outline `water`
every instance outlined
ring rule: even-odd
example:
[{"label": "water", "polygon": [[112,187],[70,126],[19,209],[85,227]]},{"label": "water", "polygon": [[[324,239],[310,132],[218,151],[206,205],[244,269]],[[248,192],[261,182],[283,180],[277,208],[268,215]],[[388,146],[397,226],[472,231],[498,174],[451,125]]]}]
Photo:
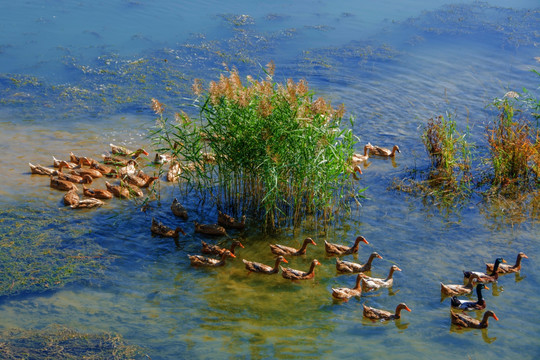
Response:
[{"label": "water", "polygon": [[[537,1],[449,4],[444,1],[407,3],[387,1],[370,4],[343,2],[247,2],[243,3],[162,1],[157,4],[129,1],[81,3],[59,2],[0,3],[0,77],[2,106],[0,117],[1,168],[0,199],[10,220],[2,223],[2,251],[9,249],[9,243],[26,233],[16,219],[33,219],[36,236],[57,242],[62,250],[86,250],[109,259],[95,275],[63,280],[67,286],[6,296],[0,300],[0,329],[41,329],[54,322],[88,333],[107,331],[121,334],[128,343],[142,346],[153,359],[186,358],[341,358],[357,354],[366,358],[486,358],[516,356],[531,360],[539,355],[540,326],[535,311],[539,305],[538,218],[509,218],[499,206],[490,207],[477,200],[450,214],[434,205],[387,189],[395,177],[403,177],[408,168],[428,166],[418,134],[426,119],[448,111],[455,114],[460,126],[470,125],[474,142],[484,143],[483,129],[493,115],[485,105],[509,90],[538,90],[538,81],[528,70],[537,68],[538,14]],[[313,90],[336,104],[344,102],[349,113],[355,116],[354,131],[362,141],[390,145],[398,142],[403,152],[393,161],[372,159],[361,180],[368,188],[363,206],[325,232],[311,227],[274,236],[261,235],[254,227],[239,235],[246,248],[238,250],[238,258],[220,269],[203,270],[190,267],[187,254],[199,253],[200,240],[213,241],[193,232],[191,220],[215,222],[215,209],[192,198],[182,198],[193,216],[186,223],[175,219],[168,208],[173,197],[182,195],[175,187],[163,183],[161,207],[156,203],[145,213],[131,202],[110,201],[103,208],[75,213],[61,206],[61,194],[49,188],[45,178],[29,174],[28,162],[50,165],[53,156],[67,158],[69,151],[96,157],[108,150],[108,143],[149,146],[147,131],[155,119],[149,105],[151,97],[159,98],[173,112],[186,102],[191,78],[217,79],[224,60],[245,74],[261,74],[258,64],[265,65],[271,58],[277,65],[276,80],[305,78]],[[483,331],[458,331],[450,326],[449,300],[440,300],[439,283],[459,283],[462,269],[480,269],[500,255],[512,263],[520,250],[528,255],[520,275],[506,275],[485,294],[488,305],[500,318]],[[364,262],[373,250],[385,258],[374,262],[373,276],[385,276],[393,263],[404,271],[395,275],[395,286],[339,305],[330,296],[331,287],[354,285],[354,276],[336,275],[334,259],[324,256],[324,240],[349,244],[360,233],[371,243],[361,246],[357,261]],[[300,259],[289,259],[292,268],[307,269],[312,258],[319,259],[315,280],[294,284],[278,276],[247,275],[240,258],[272,264],[269,242],[297,246],[309,235],[319,244]],[[413,310],[394,323],[373,323],[362,318],[362,303],[390,310],[403,301]],[[152,216],[183,226],[188,234],[176,247],[173,241],[150,236],[149,227]]]}]

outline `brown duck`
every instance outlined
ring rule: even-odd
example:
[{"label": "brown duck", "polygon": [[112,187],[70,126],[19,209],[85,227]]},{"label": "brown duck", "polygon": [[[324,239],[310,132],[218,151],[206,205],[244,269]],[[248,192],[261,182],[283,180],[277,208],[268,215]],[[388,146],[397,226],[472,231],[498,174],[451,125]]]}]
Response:
[{"label": "brown duck", "polygon": [[365,264],[360,264],[353,262],[343,261],[336,257],[336,268],[338,272],[343,273],[354,273],[370,271],[371,270],[372,262],[375,258],[384,259],[377,252],[373,252],[369,257]]},{"label": "brown duck", "polygon": [[227,257],[231,257],[233,258],[237,257],[229,251],[227,250],[221,254],[221,256],[220,260],[215,259],[206,257],[199,255],[188,255],[189,258],[192,266],[199,266],[216,267],[225,265],[225,261]]},{"label": "brown duck", "polygon": [[110,191],[103,189],[90,189],[83,185],[83,194],[88,197],[100,199],[110,199],[114,196],[113,195]]},{"label": "brown duck", "polygon": [[[522,252],[520,252],[517,256],[516,262],[514,265],[504,264],[499,264],[499,266],[497,269],[497,273],[502,274],[512,273],[519,272],[521,268],[521,260],[524,258],[528,258],[528,256]],[[489,263],[487,264],[486,265],[486,272],[490,272],[492,273],[494,269],[494,263]]]},{"label": "brown duck", "polygon": [[195,228],[195,232],[197,233],[201,233],[209,235],[214,235],[218,236],[222,235],[226,235],[226,231],[225,228],[217,224],[202,224],[196,222],[196,221],[194,222]]},{"label": "brown duck", "polygon": [[270,247],[272,253],[276,255],[283,255],[296,256],[305,255],[306,253],[308,243],[309,244],[316,246],[316,243],[309,237],[304,240],[301,248],[299,249],[282,245],[276,244],[271,244]]},{"label": "brown duck", "polygon": [[362,282],[363,289],[365,292],[370,291],[378,290],[380,288],[388,288],[392,287],[393,283],[393,272],[402,270],[396,265],[392,265],[386,278],[378,278],[366,276]]},{"label": "brown duck", "polygon": [[165,225],[158,221],[153,218],[152,217],[151,233],[165,237],[167,237],[178,238],[180,233],[184,235],[186,235],[182,228],[178,227],[174,230]]},{"label": "brown duck", "polygon": [[367,305],[363,304],[363,316],[370,319],[375,320],[383,320],[381,321],[401,319],[401,311],[404,310],[411,312],[411,309],[404,303],[398,304],[394,313],[387,311],[367,306]]},{"label": "brown duck", "polygon": [[64,205],[68,206],[69,205],[76,205],[79,201],[80,199],[76,189],[71,189],[64,195],[63,199]]},{"label": "brown duck", "polygon": [[171,205],[171,210],[175,216],[179,217],[183,219],[187,219],[188,218],[188,214],[187,211],[180,203],[175,197]]},{"label": "brown duck", "polygon": [[63,180],[50,176],[50,187],[58,190],[67,191],[74,189],[75,191],[79,191],[76,185],[72,182],[65,180]]},{"label": "brown duck", "polygon": [[112,193],[115,197],[124,198],[129,198],[130,196],[130,192],[128,188],[118,185],[113,185],[106,181],[105,183],[108,191]]},{"label": "brown duck", "polygon": [[502,258],[497,258],[494,263],[493,270],[490,274],[482,273],[484,272],[468,271],[463,271],[464,277],[464,278],[468,278],[473,274],[477,275],[478,277],[478,281],[481,282],[493,282],[497,281],[499,276],[498,269],[501,264],[506,262],[507,261]]},{"label": "brown duck", "polygon": [[341,287],[343,288],[332,288],[332,295],[334,298],[342,300],[347,301],[352,297],[357,296],[361,296],[362,292],[362,287],[361,283],[362,279],[365,276],[362,272],[357,275],[355,287],[351,288]]},{"label": "brown duck", "polygon": [[306,280],[311,279],[313,278],[315,274],[314,270],[316,265],[320,265],[320,262],[318,260],[314,259],[311,263],[310,269],[306,272],[290,268],[284,268],[280,266],[282,273],[283,278],[289,279],[292,280]]},{"label": "brown duck", "polygon": [[456,313],[451,310],[450,312],[451,316],[451,323],[460,327],[465,328],[474,328],[483,329],[488,327],[488,321],[489,317],[493,317],[497,322],[499,319],[493,311],[489,310],[485,312],[481,321],[471,317],[464,313]]},{"label": "brown duck", "polygon": [[42,175],[53,176],[51,175],[56,175],[57,171],[56,169],[51,168],[40,165],[33,165],[32,163],[28,163],[30,167],[32,175],[33,174]]},{"label": "brown duck", "polygon": [[325,240],[325,250],[328,255],[335,255],[339,256],[353,254],[358,253],[359,247],[359,242],[363,242],[368,245],[370,243],[362,236],[358,236],[355,241],[354,245],[350,247],[348,246],[332,243],[330,243]]},{"label": "brown duck", "polygon": [[469,277],[466,285],[458,284],[446,284],[440,283],[441,287],[441,295],[446,296],[465,295],[471,293],[474,286],[477,281],[478,277],[475,273]]},{"label": "brown duck", "polygon": [[244,215],[242,216],[242,220],[238,221],[233,217],[229,215],[225,214],[220,211],[218,211],[218,224],[226,228],[240,229],[244,229],[245,227],[246,216]]},{"label": "brown duck", "polygon": [[[216,255],[221,254],[225,251],[228,250],[216,245],[211,245],[201,240],[202,246],[201,252],[207,254],[212,254]],[[235,254],[235,250],[237,246],[238,247],[244,248],[243,244],[240,241],[236,240],[234,241],[233,241],[229,250],[232,254]]]},{"label": "brown duck", "polygon": [[288,263],[288,261],[281,255],[276,258],[274,267],[272,267],[268,265],[257,262],[249,261],[244,259],[242,260],[245,265],[245,268],[250,272],[260,273],[265,274],[274,274],[278,272],[279,272],[279,265],[281,262]]},{"label": "brown duck", "polygon": [[401,152],[398,146],[399,145],[394,145],[392,149],[392,150],[382,147],[377,146],[373,146],[369,149],[369,153],[370,155],[386,157],[394,157],[396,152],[400,153]]},{"label": "brown duck", "polygon": [[78,203],[70,206],[73,209],[81,209],[92,208],[101,206],[105,203],[104,202],[98,199],[94,198],[89,198],[81,200]]}]

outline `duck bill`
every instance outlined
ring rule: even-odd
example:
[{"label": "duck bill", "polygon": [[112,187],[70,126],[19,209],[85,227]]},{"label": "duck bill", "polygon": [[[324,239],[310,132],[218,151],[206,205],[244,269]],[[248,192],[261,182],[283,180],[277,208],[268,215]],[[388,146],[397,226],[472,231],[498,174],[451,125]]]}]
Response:
[{"label": "duck bill", "polygon": [[412,312],[412,310],[408,307],[406,305],[405,310],[407,310],[408,312]]},{"label": "duck bill", "polygon": [[149,153],[147,151],[143,150],[143,154],[146,156],[149,156]]},{"label": "duck bill", "polygon": [[485,290],[490,290],[488,286],[484,285],[485,286]]},{"label": "duck bill", "polygon": [[497,322],[499,320],[497,316],[494,314],[493,313],[493,317]]},{"label": "duck bill", "polygon": [[282,262],[287,263],[288,263],[288,262],[284,257],[282,261]]}]

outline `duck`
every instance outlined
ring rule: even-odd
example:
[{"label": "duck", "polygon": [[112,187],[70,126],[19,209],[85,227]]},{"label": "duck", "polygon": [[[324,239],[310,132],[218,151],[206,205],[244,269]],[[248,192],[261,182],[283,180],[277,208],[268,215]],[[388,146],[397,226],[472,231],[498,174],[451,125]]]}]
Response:
[{"label": "duck", "polygon": [[368,245],[370,243],[362,236],[358,236],[355,241],[354,245],[350,247],[348,246],[332,243],[330,243],[325,240],[325,250],[328,255],[335,255],[339,256],[353,254],[358,253],[359,247],[359,242],[363,242]]},{"label": "duck", "polygon": [[389,320],[396,320],[401,318],[401,311],[404,310],[411,312],[412,311],[405,303],[401,303],[397,305],[394,313],[387,311],[370,307],[364,304],[363,305],[363,316],[370,319],[375,320],[380,320],[384,321]]},{"label": "duck", "polygon": [[214,235],[218,236],[223,235],[227,235],[226,232],[225,228],[217,224],[201,224],[195,221],[194,223],[195,227],[195,232],[197,233],[201,233],[209,235]]},{"label": "duck", "polygon": [[463,328],[472,328],[483,329],[488,327],[488,321],[489,317],[493,317],[497,322],[499,319],[493,311],[489,310],[484,313],[481,321],[477,320],[478,319],[473,318],[465,313],[456,313],[451,310],[451,323],[455,325],[459,326]]},{"label": "duck", "polygon": [[171,205],[171,210],[175,216],[179,217],[183,219],[187,219],[188,218],[188,214],[187,211],[180,203],[175,197]]},{"label": "duck", "polygon": [[108,191],[112,193],[115,197],[122,198],[129,198],[130,196],[130,192],[128,188],[118,185],[113,185],[106,181],[105,184]]},{"label": "duck", "polygon": [[125,166],[120,167],[117,171],[117,176],[122,179],[130,175],[135,175],[137,172],[137,163],[135,160],[129,159],[131,160],[128,160]]},{"label": "duck", "polygon": [[394,157],[396,152],[400,153],[401,152],[398,146],[399,145],[394,145],[392,149],[392,150],[387,149],[387,148],[376,146],[371,146],[369,149],[369,153],[370,155],[386,157]]},{"label": "duck", "polygon": [[225,214],[220,211],[218,211],[218,224],[221,225],[226,228],[240,229],[244,229],[245,227],[246,216],[244,214],[241,221],[237,221],[236,219],[229,215]]},{"label": "duck", "polygon": [[359,163],[364,162],[368,160],[369,156],[368,150],[375,148],[370,144],[369,143],[364,146],[364,153],[363,155],[358,153],[353,154],[352,158],[352,162],[355,163]]},{"label": "duck", "polygon": [[283,268],[280,264],[280,267],[282,271],[282,277],[286,279],[295,280],[306,280],[311,279],[313,278],[315,274],[314,272],[315,266],[320,265],[320,263],[317,259],[313,259],[310,266],[310,269],[306,272],[290,268]]},{"label": "duck", "polygon": [[64,205],[68,206],[69,205],[76,205],[79,201],[80,199],[76,189],[71,189],[64,195],[63,200]]},{"label": "duck", "polygon": [[173,157],[171,155],[167,154],[162,154],[156,153],[153,163],[161,165],[169,162],[172,161]]},{"label": "duck", "polygon": [[[519,272],[521,268],[521,260],[524,258],[528,258],[528,257],[525,253],[521,252],[517,255],[517,257],[515,265],[501,264],[500,263],[497,269],[497,273],[502,274],[512,273]],[[490,272],[492,273],[494,269],[494,263],[489,263],[487,264],[486,265],[486,272]]]},{"label": "duck", "polygon": [[71,169],[77,166],[78,164],[73,162],[62,160],[57,159],[55,156],[52,156],[53,160],[53,165],[55,168],[59,168],[61,163],[64,163],[64,166],[69,169]]},{"label": "duck", "polygon": [[445,296],[465,295],[471,293],[478,278],[477,274],[472,274],[474,275],[470,276],[466,285],[458,284],[446,284],[440,283],[441,287],[441,294]]},{"label": "duck", "polygon": [[91,198],[104,199],[110,199],[114,196],[113,195],[110,191],[103,189],[90,189],[83,185],[83,195]]},{"label": "duck", "polygon": [[245,267],[250,273],[252,272],[266,274],[270,275],[279,272],[279,266],[281,262],[288,263],[284,256],[281,255],[276,258],[274,267],[264,264],[257,262],[250,261],[243,259],[242,260],[245,265]]},{"label": "duck", "polygon": [[369,257],[365,264],[360,264],[353,262],[343,261],[336,257],[336,268],[338,272],[343,273],[356,273],[370,271],[371,269],[372,262],[375,258],[384,259],[377,252],[373,252]]},{"label": "duck", "polygon": [[135,151],[132,151],[124,147],[115,145],[114,144],[110,144],[111,148],[111,153],[114,155],[122,156],[126,157],[130,157],[133,159],[137,159],[142,154],[146,155],[144,156],[147,156],[150,154],[144,150],[145,149],[140,148]]},{"label": "duck", "polygon": [[469,278],[472,274],[476,274],[478,277],[478,281],[481,282],[494,282],[498,280],[498,269],[501,263],[507,263],[505,262],[507,261],[502,258],[497,258],[494,263],[493,271],[489,274],[483,273],[484,272],[467,271],[463,271],[464,276],[465,278]]},{"label": "duck", "polygon": [[38,164],[39,165],[33,165],[32,163],[28,163],[30,167],[32,175],[33,174],[42,175],[53,176],[51,175],[56,175],[57,171],[55,169],[43,166]]},{"label": "duck", "polygon": [[316,246],[316,243],[309,237],[304,240],[301,248],[299,249],[278,244],[271,244],[270,247],[272,253],[276,255],[285,255],[296,256],[305,255],[306,253],[308,243],[309,244]]},{"label": "duck", "polygon": [[68,181],[56,178],[52,176],[50,176],[50,187],[59,190],[66,191],[73,190],[78,191],[78,189],[75,183]]},{"label": "duck", "polygon": [[367,276],[363,279],[362,284],[364,292],[376,290],[380,288],[388,288],[392,287],[393,283],[393,273],[396,271],[403,271],[397,266],[392,264],[388,275],[385,279],[381,278],[376,278]]},{"label": "duck", "polygon": [[68,174],[64,173],[59,169],[56,173],[57,178],[63,180],[69,181],[75,183],[86,184],[90,184],[93,182],[93,178],[91,176],[84,174],[86,175],[81,176],[72,174]]},{"label": "duck", "polygon": [[175,161],[173,163],[172,161],[167,172],[167,176],[166,177],[168,182],[177,182],[182,172],[181,164]]},{"label": "duck", "polygon": [[102,206],[104,202],[98,199],[94,198],[89,198],[81,200],[76,204],[74,204],[70,206],[72,209],[76,209],[91,208]]},{"label": "duck", "polygon": [[356,278],[356,282],[355,287],[351,288],[332,288],[332,296],[337,299],[344,300],[345,302],[347,301],[352,297],[357,296],[361,296],[362,292],[362,287],[361,282],[365,274],[361,273],[359,273]]},{"label": "duck", "polygon": [[70,161],[73,163],[77,164],[77,166],[85,165],[90,166],[92,162],[92,160],[91,159],[86,157],[80,156],[75,155],[73,152],[70,152]]},{"label": "duck", "polygon": [[227,250],[221,254],[221,256],[220,260],[215,259],[206,257],[199,255],[188,255],[189,258],[192,266],[203,266],[216,267],[225,265],[225,261],[227,257],[230,257],[235,258],[236,256],[229,251]]},{"label": "duck", "polygon": [[158,179],[158,177],[150,176],[141,171],[140,169],[136,174],[129,174],[125,177],[125,181],[140,188],[148,188],[154,181]]},{"label": "duck", "polygon": [[490,290],[484,283],[480,283],[476,285],[476,291],[478,300],[476,301],[463,300],[459,299],[454,295],[451,299],[451,307],[456,308],[463,310],[481,310],[485,309],[486,305],[485,300],[482,295],[482,289]]},{"label": "duck", "polygon": [[178,238],[180,233],[184,235],[187,235],[186,234],[181,227],[176,227],[176,229],[174,230],[165,225],[158,221],[154,218],[152,218],[151,233],[165,237],[167,237]]},{"label": "duck", "polygon": [[[83,168],[83,163],[82,159],[81,159],[78,166],[74,168],[70,169],[71,173],[72,174],[80,176],[88,175],[92,177],[93,178],[100,178],[104,175],[101,172],[95,169],[87,168]],[[60,172],[62,168],[62,163],[59,168]]]},{"label": "duck", "polygon": [[131,159],[124,159],[108,155],[106,155],[102,154],[103,161],[105,164],[117,166],[126,166]]},{"label": "duck", "polygon": [[133,185],[122,180],[120,180],[120,186],[124,187],[125,188],[129,191],[129,195],[132,196],[136,197],[140,197],[144,196],[143,190],[135,185]]},{"label": "duck", "polygon": [[117,173],[116,169],[100,163],[98,161],[94,160],[93,160],[90,166],[91,169],[94,169],[100,172],[104,175],[109,177],[117,175]]},{"label": "duck", "polygon": [[[201,240],[202,248],[201,252],[207,254],[215,254],[215,255],[223,253],[226,249],[219,247],[221,246],[215,245],[211,245]],[[235,254],[235,248],[238,247],[244,248],[243,244],[240,241],[237,240],[233,241],[229,250],[232,254]]]}]

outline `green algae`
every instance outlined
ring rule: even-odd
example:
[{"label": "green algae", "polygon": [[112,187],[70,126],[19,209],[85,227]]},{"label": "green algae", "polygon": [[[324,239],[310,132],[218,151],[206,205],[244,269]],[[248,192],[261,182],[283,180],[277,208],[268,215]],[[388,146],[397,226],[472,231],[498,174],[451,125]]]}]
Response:
[{"label": "green algae", "polygon": [[76,218],[68,220],[49,216],[37,210],[3,207],[0,211],[0,296],[8,296],[23,293],[36,293],[61,288],[67,284],[98,277],[106,265],[113,258],[106,255],[104,250],[90,239],[89,230]]},{"label": "green algae", "polygon": [[0,336],[0,357],[7,360],[16,359],[136,359],[147,359],[147,356],[140,347],[126,344],[120,335],[111,333],[102,333],[94,334],[82,333],[69,328],[57,325],[52,325],[42,330],[13,330],[3,331]]}]

